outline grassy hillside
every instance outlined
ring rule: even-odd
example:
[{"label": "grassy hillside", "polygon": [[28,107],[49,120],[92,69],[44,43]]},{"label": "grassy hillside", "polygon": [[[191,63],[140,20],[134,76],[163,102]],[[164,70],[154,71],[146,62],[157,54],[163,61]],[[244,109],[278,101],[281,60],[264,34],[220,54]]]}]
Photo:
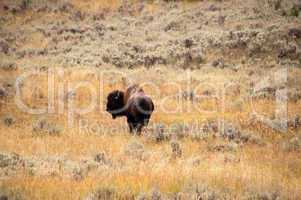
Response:
[{"label": "grassy hillside", "polygon": [[[0,6],[0,199],[169,199],[298,199],[301,195],[301,122],[300,118],[301,108],[301,32],[300,3],[296,1],[244,1],[236,0],[214,1],[80,1],[10,1],[2,0]],[[124,118],[113,119],[105,110],[107,93],[116,89],[124,90],[132,83],[140,84],[155,102],[155,110],[150,123],[141,136],[130,135]],[[89,112],[79,112],[89,105],[93,105]],[[34,110],[43,109],[40,113],[31,114],[29,108]]]}]

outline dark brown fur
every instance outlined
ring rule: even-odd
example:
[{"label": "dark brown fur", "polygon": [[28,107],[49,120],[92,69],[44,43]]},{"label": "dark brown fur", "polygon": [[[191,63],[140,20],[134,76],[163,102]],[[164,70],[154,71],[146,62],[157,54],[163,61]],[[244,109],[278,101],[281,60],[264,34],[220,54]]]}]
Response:
[{"label": "dark brown fur", "polygon": [[124,116],[127,117],[127,120],[131,134],[134,131],[140,134],[143,126],[147,126],[152,113],[154,110],[154,105],[150,97],[145,94],[142,88],[137,85],[131,85],[125,92],[117,90],[110,93],[107,98],[107,111],[112,115],[113,119]]}]

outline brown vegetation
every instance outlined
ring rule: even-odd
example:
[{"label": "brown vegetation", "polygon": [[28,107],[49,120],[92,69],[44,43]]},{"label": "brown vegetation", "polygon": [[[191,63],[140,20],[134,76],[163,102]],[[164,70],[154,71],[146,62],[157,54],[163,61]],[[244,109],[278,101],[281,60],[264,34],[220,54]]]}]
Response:
[{"label": "brown vegetation", "polygon": [[[50,1],[40,4],[35,1],[26,1],[26,6],[18,1],[0,1],[0,199],[154,199],[298,199],[301,195],[301,154],[300,126],[301,100],[300,19],[298,1],[158,1],[127,1],[121,4],[116,1],[75,0],[69,1]],[[123,90],[132,83],[140,84],[146,93],[152,97],[156,108],[149,125],[139,137],[128,135],[125,119],[112,120],[110,115],[105,112],[105,100],[108,93],[117,88]],[[276,119],[277,91],[284,88],[275,76],[283,73],[287,69],[287,93],[288,129],[285,133],[281,132],[282,121],[273,127],[253,114],[255,113],[268,119]],[[22,99],[30,108],[47,108],[49,101],[49,80],[46,73],[53,70],[54,110],[41,114],[28,114],[17,107],[16,98],[19,82]],[[97,106],[88,114],[70,113],[69,105],[86,108],[94,97],[88,87],[76,88],[78,82],[88,82],[95,89]],[[16,82],[21,75],[33,70],[40,74],[27,77],[24,81]],[[258,88],[258,84],[266,81],[270,83]]]}]

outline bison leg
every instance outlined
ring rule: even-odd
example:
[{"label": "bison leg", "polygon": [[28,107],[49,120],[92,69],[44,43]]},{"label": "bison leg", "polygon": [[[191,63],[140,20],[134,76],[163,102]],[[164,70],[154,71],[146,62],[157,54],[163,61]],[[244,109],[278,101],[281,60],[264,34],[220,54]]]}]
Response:
[{"label": "bison leg", "polygon": [[147,126],[149,122],[150,116],[147,116],[144,120],[143,125],[146,126]]},{"label": "bison leg", "polygon": [[133,122],[128,125],[132,128],[130,128],[131,133],[133,133],[139,135],[141,134],[142,124],[138,122]]},{"label": "bison leg", "polygon": [[128,116],[127,121],[129,127],[130,133],[134,133],[132,132],[134,131],[136,127],[134,126],[136,126],[135,123],[134,119],[130,117],[129,118]]},{"label": "bison leg", "polygon": [[137,134],[137,135],[141,135],[142,129],[143,127],[148,125],[149,121],[149,117],[141,117],[139,121],[138,119],[135,124],[134,122],[134,129]]},{"label": "bison leg", "polygon": [[135,126],[131,123],[128,123],[129,127],[130,133],[133,133],[134,127]]},{"label": "bison leg", "polygon": [[137,135],[141,135],[141,132],[143,127],[143,123],[137,123],[136,130]]},{"label": "bison leg", "polygon": [[149,118],[151,117],[147,116],[140,116],[140,118],[138,119],[133,118],[135,117],[131,117],[129,116],[127,120],[129,126],[130,132],[130,133],[134,133],[133,132],[138,135],[141,135],[142,130],[143,126],[147,126],[149,122]]},{"label": "bison leg", "polygon": [[130,133],[133,133],[139,135],[141,134],[142,126],[143,128],[143,123],[137,122],[130,122],[129,125],[130,129]]},{"label": "bison leg", "polygon": [[146,117],[142,117],[141,119],[137,124],[137,129],[136,127],[137,131],[137,134],[140,135],[143,127],[148,125],[149,121],[149,116],[144,116]]}]

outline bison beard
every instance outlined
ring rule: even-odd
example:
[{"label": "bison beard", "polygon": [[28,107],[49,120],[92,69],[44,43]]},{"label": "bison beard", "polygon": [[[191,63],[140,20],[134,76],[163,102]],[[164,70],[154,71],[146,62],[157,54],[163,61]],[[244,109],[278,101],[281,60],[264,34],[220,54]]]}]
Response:
[{"label": "bison beard", "polygon": [[107,111],[111,114],[113,119],[123,116],[127,117],[127,120],[131,134],[134,130],[137,134],[141,134],[141,129],[142,131],[143,126],[147,126],[152,113],[154,110],[154,105],[150,97],[146,96],[142,88],[137,85],[133,85],[124,92],[117,90],[110,93],[107,98]]}]

